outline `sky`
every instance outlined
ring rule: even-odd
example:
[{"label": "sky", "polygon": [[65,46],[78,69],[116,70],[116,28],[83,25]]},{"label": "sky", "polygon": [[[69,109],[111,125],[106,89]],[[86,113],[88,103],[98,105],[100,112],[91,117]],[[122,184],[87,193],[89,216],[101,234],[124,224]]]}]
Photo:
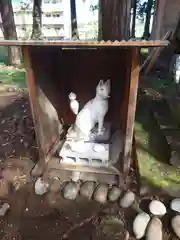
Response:
[{"label": "sky", "polygon": [[[76,0],[77,19],[79,23],[85,23],[90,21],[94,19],[98,20],[97,19],[97,11],[94,12],[94,15],[90,10],[90,5],[93,4],[91,5],[96,5],[98,2],[98,0],[86,0],[84,4],[83,0]],[[19,3],[23,0],[12,0],[12,3]],[[68,1],[70,0],[66,0],[64,1]]]},{"label": "sky", "polygon": [[94,15],[90,10],[90,5],[93,4],[91,5],[96,5],[98,2],[98,0],[86,0],[84,4],[82,0],[76,0],[76,4],[77,18],[79,22],[86,22],[90,21],[94,19],[97,19],[97,14],[98,14],[96,10],[94,13]]}]

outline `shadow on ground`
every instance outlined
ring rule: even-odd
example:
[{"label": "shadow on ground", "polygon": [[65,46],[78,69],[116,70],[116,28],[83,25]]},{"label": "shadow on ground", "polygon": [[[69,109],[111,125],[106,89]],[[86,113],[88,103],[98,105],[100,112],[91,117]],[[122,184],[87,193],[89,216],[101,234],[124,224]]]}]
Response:
[{"label": "shadow on ground", "polygon": [[[95,210],[96,213],[100,209],[100,205],[95,202],[82,201],[81,199],[76,201],[72,201],[64,200],[61,196],[60,192],[54,196],[50,196],[49,193],[42,197],[35,195],[32,185],[29,185],[18,191],[12,194],[7,200],[10,204],[10,208],[9,212],[6,217],[0,218],[0,224],[1,228],[0,239],[27,239],[25,240],[31,239],[35,240],[36,239],[51,239],[58,240],[74,225],[79,223],[92,215]],[[83,235],[83,239],[90,239],[90,235],[91,237],[96,226],[94,226],[91,221],[81,228],[77,227],[78,231],[75,229],[68,235],[68,239],[80,239]],[[56,200],[56,206],[52,205]]]},{"label": "shadow on ground", "polygon": [[167,164],[169,163],[169,158],[170,152],[169,147],[165,138],[160,131],[159,127],[156,122],[153,116],[152,117],[153,106],[154,104],[159,105],[158,101],[155,102],[155,101],[147,99],[144,99],[138,102],[138,104],[136,114],[136,122],[138,122],[143,128],[148,135],[148,148],[144,146],[140,143],[138,141],[137,146],[146,152],[147,150],[149,154],[153,156],[160,161]]},{"label": "shadow on ground", "polygon": [[13,94],[11,97],[6,94],[0,94],[0,100],[1,104],[0,113],[0,145],[2,146],[0,149],[0,155],[1,159],[7,159],[5,158],[15,157],[19,158],[23,157],[27,157],[31,159],[37,159],[37,149],[35,137],[35,133],[32,119],[28,96],[22,96],[18,94]]}]

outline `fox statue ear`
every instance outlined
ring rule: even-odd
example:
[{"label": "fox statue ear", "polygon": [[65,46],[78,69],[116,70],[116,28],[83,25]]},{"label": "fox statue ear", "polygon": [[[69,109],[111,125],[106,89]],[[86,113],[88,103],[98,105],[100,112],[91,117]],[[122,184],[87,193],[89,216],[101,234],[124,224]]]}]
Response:
[{"label": "fox statue ear", "polygon": [[104,85],[104,81],[101,79],[98,84],[98,86],[100,86]]},{"label": "fox statue ear", "polygon": [[108,88],[110,91],[111,80],[109,78],[105,83],[105,84]]}]

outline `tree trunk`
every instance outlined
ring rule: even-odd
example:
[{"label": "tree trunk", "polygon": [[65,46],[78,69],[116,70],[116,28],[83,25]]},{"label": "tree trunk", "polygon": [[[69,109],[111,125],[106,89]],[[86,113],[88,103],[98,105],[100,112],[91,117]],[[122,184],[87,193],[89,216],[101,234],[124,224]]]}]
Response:
[{"label": "tree trunk", "polygon": [[31,39],[42,39],[42,30],[41,32],[42,24],[42,16],[41,12],[42,0],[34,0],[33,11],[33,23],[32,32]]},{"label": "tree trunk", "polygon": [[156,0],[156,4],[155,13],[153,21],[153,25],[151,35],[151,39],[160,40],[167,32],[168,31],[173,30],[171,31],[175,30],[177,23],[178,23],[180,8],[179,0],[170,0],[172,1],[166,0]]},{"label": "tree trunk", "polygon": [[151,39],[156,40],[160,40],[161,38],[161,34],[160,32],[162,24],[163,18],[163,17],[165,10],[166,1],[165,0],[161,1],[163,0],[156,0],[155,11],[153,19],[153,22],[151,34]]},{"label": "tree trunk", "polygon": [[[2,29],[3,31],[4,39],[9,40],[17,40],[17,34],[15,25],[13,12],[11,0],[1,0],[0,3],[0,10],[2,22]],[[9,64],[12,65],[19,66],[21,63],[20,53],[19,48],[15,47],[9,47],[8,50]]]},{"label": "tree trunk", "polygon": [[130,31],[131,8],[131,0],[110,0],[99,0],[99,39],[106,40],[104,41],[110,40],[114,41],[115,40],[119,40],[119,41],[124,39],[127,40],[129,39]]},{"label": "tree trunk", "polygon": [[146,18],[145,23],[143,37],[141,38],[146,39],[148,39],[150,36],[150,29],[151,13],[153,5],[153,0],[148,0],[146,8]]},{"label": "tree trunk", "polygon": [[79,39],[78,29],[77,22],[76,8],[76,4],[75,0],[70,0],[71,16],[71,26],[72,38],[75,39]]},{"label": "tree trunk", "polygon": [[[157,1],[156,5],[155,14],[153,21],[153,26],[151,34],[151,39],[155,40],[159,40],[163,38],[168,31],[175,31],[178,23],[178,21],[180,18],[179,16],[180,8],[179,0],[155,0]],[[171,60],[175,50],[175,46],[176,44],[172,43],[174,44],[171,44],[167,47],[163,49],[161,53],[156,62],[155,69],[161,70],[161,72],[169,77],[169,67],[171,63]],[[174,40],[176,40],[177,36],[177,34],[175,38]]]},{"label": "tree trunk", "polygon": [[135,32],[136,20],[137,6],[137,0],[133,0],[133,11],[132,24],[131,37],[134,38],[135,38]]}]

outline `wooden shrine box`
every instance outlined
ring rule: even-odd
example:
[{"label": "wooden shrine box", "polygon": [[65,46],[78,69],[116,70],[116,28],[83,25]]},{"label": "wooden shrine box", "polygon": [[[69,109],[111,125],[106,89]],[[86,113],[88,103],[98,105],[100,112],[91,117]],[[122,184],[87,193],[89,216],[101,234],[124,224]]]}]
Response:
[{"label": "wooden shrine box", "polygon": [[[7,46],[21,46],[24,58],[24,62],[27,73],[27,82],[35,128],[37,141],[39,152],[39,161],[38,165],[51,172],[52,170],[56,176],[61,178],[62,172],[71,173],[74,171],[85,173],[83,179],[94,176],[97,179],[104,175],[104,181],[111,182],[113,178],[108,178],[109,175],[115,179],[122,172],[127,172],[129,168],[130,164],[134,119],[135,115],[139,73],[140,47],[159,47],[168,45],[168,41],[134,41],[96,42],[68,41],[70,42],[58,41],[2,41],[0,45]],[[68,93],[75,92],[82,108],[86,102],[94,97],[96,86],[100,79],[108,80],[106,79],[111,78],[111,96],[109,102],[109,110],[107,115],[107,119],[112,122],[114,128],[121,129],[122,137],[122,153],[116,166],[95,168],[82,166],[74,166],[66,164],[60,164],[55,152],[61,147],[61,143],[64,135],[64,125],[75,123],[75,117],[71,111],[69,106]]]}]

